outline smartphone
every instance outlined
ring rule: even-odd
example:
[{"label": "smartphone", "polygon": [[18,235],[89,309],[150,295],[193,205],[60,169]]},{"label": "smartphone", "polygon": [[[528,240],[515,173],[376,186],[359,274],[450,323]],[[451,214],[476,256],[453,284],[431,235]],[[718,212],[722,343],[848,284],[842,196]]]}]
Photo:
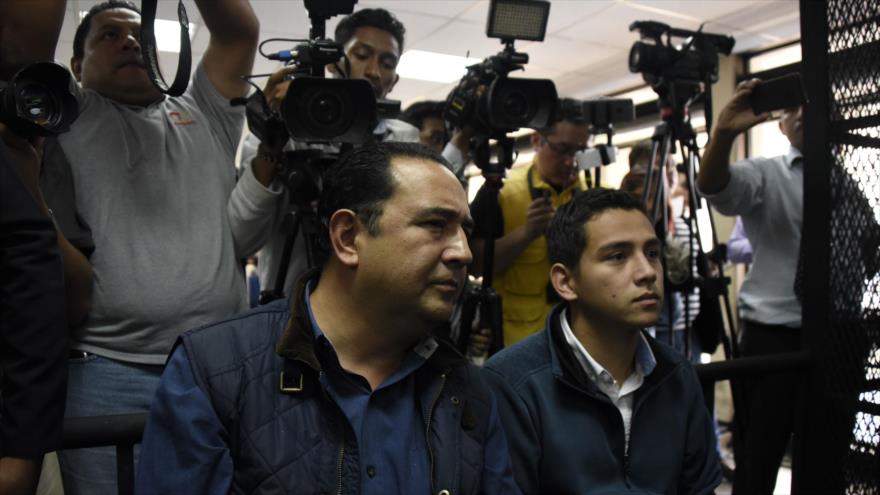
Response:
[{"label": "smartphone", "polygon": [[750,99],[752,109],[755,114],[796,107],[808,102],[800,73],[791,73],[783,76],[765,81],[752,91]]}]

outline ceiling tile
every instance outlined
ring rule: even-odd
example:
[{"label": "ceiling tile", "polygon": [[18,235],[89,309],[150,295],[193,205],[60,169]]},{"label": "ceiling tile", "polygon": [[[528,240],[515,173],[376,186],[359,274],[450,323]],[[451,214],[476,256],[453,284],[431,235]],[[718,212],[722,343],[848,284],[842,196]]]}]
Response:
[{"label": "ceiling tile", "polygon": [[571,41],[548,38],[543,42],[535,42],[517,47],[530,55],[530,62],[543,66],[571,70],[580,70],[608,57],[620,53],[619,49],[612,48],[581,41]]},{"label": "ceiling tile", "polygon": [[[584,97],[610,93],[641,84],[641,77],[628,71],[627,54],[637,35],[627,30],[633,20],[656,20],[677,27],[695,29],[705,20],[705,30],[732,35],[737,39],[736,52],[768,47],[799,37],[798,0],[552,0],[547,40],[543,43],[517,43],[517,49],[530,54],[531,62],[517,77],[550,78],[557,82],[561,94]],[[407,27],[406,47],[462,56],[469,52],[472,57],[483,58],[499,52],[502,47],[499,40],[485,37],[485,24],[489,6],[489,0],[359,0],[356,9],[383,7],[395,13]],[[273,37],[306,37],[310,22],[301,0],[250,0],[261,24],[261,40]],[[407,104],[418,99],[444,99],[454,85],[403,79],[391,96]],[[72,43],[79,11],[88,9],[102,0],[69,0],[55,59],[67,64],[72,53]],[[192,0],[186,0],[190,20],[197,24],[193,39],[194,63],[207,47],[209,35]],[[164,0],[159,2],[159,18],[176,19],[176,1]],[[253,73],[271,72],[279,67],[279,63],[258,56]],[[172,77],[177,61],[173,54],[161,54],[161,65],[167,77]],[[267,46],[270,51],[288,48],[294,44],[283,42]],[[331,33],[339,20],[338,16],[328,21],[327,32]]]}]

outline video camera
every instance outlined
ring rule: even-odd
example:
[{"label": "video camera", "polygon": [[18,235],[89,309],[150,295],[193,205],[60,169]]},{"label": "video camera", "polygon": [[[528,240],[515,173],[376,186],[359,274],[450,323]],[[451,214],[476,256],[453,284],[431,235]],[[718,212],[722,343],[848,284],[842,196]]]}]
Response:
[{"label": "video camera", "polygon": [[516,39],[536,41],[543,41],[549,14],[550,2],[543,0],[493,0],[490,7],[486,31],[488,37],[500,38],[505,45],[503,51],[467,68],[467,72],[458,85],[449,95],[443,117],[457,127],[472,125],[477,136],[498,135],[524,128],[540,129],[548,126],[552,123],[557,97],[555,86],[551,80],[543,79],[508,78],[510,72],[523,69],[529,58],[528,54],[515,51],[513,44]]},{"label": "video camera", "polygon": [[633,101],[629,99],[597,98],[581,101],[579,109],[585,123],[589,125],[592,134],[606,133],[607,143],[597,145],[575,155],[575,165],[583,171],[608,165],[616,161],[617,149],[612,142],[614,131],[614,124],[634,121],[635,115]]},{"label": "video camera", "polygon": [[371,85],[366,80],[344,79],[326,79],[324,75],[325,65],[336,65],[345,58],[343,47],[334,41],[325,38],[325,21],[335,15],[350,14],[357,0],[304,0],[311,22],[309,39],[290,50],[285,50],[266,57],[293,64],[296,68],[279,112],[273,112],[268,106],[260,89],[246,100],[246,111],[249,128],[260,140],[271,146],[286,141],[289,136],[301,142],[344,144],[362,144],[372,139],[372,131],[379,119],[397,115],[400,107],[399,102],[377,101]]},{"label": "video camera", "polygon": [[[651,44],[639,40],[633,44],[629,56],[629,70],[634,73],[642,73],[644,80],[663,98],[671,94],[673,107],[684,107],[688,101],[707,87],[718,80],[719,53],[727,55],[731,53],[735,40],[729,36],[675,28],[656,21],[635,21],[629,27],[629,31],[638,31],[643,40],[651,40]],[[685,38],[685,44],[678,46],[672,45],[672,37]]]},{"label": "video camera", "polygon": [[48,136],[67,132],[78,116],[79,108],[75,93],[75,83],[69,71],[55,62],[36,62],[28,65],[21,69],[8,81],[0,81],[0,121],[7,125],[13,132],[23,137]]}]

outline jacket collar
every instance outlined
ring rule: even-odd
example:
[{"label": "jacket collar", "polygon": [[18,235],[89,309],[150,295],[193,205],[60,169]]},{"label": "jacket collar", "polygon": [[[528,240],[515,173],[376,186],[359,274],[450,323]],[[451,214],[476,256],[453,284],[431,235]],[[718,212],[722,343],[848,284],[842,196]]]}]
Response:
[{"label": "jacket collar", "polygon": [[[308,271],[300,277],[294,286],[290,300],[290,314],[285,328],[276,346],[276,353],[286,359],[301,362],[316,372],[321,371],[321,365],[315,352],[315,339],[305,302],[305,292],[309,281],[318,279],[321,271],[316,268]],[[449,324],[440,327],[434,334],[439,346],[422,367],[433,374],[442,373],[455,366],[465,364],[466,360],[448,340],[449,330]]]},{"label": "jacket collar", "polygon": [[[560,324],[560,315],[566,308],[566,304],[562,303],[555,306],[547,317],[545,334],[548,339],[548,346],[551,359],[551,366],[554,377],[564,383],[589,395],[598,396],[600,392],[597,386],[589,377],[575,356],[573,351],[567,342]],[[656,359],[656,366],[650,374],[645,376],[645,380],[637,395],[642,395],[660,383],[678,367],[684,360],[671,349],[661,348],[653,339],[647,338],[648,344]]]}]

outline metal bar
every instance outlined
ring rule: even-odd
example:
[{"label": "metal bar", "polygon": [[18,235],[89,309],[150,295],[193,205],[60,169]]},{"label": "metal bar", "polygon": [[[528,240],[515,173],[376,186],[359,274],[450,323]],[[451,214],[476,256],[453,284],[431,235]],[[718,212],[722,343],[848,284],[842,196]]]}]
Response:
[{"label": "metal bar", "polygon": [[809,352],[805,351],[800,352],[773,354],[750,357],[745,357],[703,364],[695,365],[695,369],[702,382],[714,382],[749,376],[788,372],[808,368],[813,364],[813,360]]},{"label": "metal bar", "polygon": [[68,418],[64,419],[64,428],[62,444],[62,449],[74,449],[125,444],[135,444],[140,442],[147,417],[146,413],[89,417]]},{"label": "metal bar", "polygon": [[850,145],[855,147],[870,148],[880,148],[880,138],[876,138],[852,133],[847,133],[835,136],[831,136],[832,140],[837,143]]},{"label": "metal bar", "polygon": [[[804,177],[802,239],[804,261],[802,315],[802,348],[811,351],[819,358],[828,347],[830,320],[830,298],[831,178],[832,150],[829,144],[829,122],[832,111],[830,72],[831,57],[835,57],[837,66],[843,61],[838,55],[829,53],[829,12],[832,7],[830,3],[800,0],[801,39],[803,59],[804,84],[810,104],[803,106],[803,135]],[[835,452],[830,424],[834,419],[828,408],[815,406],[824,403],[824,384],[827,378],[820,358],[817,365],[803,375],[804,381],[803,392],[797,405],[792,448],[793,452],[792,489],[793,494],[810,493],[843,493],[839,477],[829,466],[834,466],[841,460]]]},{"label": "metal bar", "polygon": [[842,135],[851,130],[857,130],[880,126],[880,115],[874,115],[870,116],[849,118],[841,121],[834,121],[830,123],[830,133],[834,136]]},{"label": "metal bar", "polygon": [[129,443],[117,444],[116,449],[117,477],[117,487],[119,495],[133,495],[134,493],[134,451],[134,444]]}]

